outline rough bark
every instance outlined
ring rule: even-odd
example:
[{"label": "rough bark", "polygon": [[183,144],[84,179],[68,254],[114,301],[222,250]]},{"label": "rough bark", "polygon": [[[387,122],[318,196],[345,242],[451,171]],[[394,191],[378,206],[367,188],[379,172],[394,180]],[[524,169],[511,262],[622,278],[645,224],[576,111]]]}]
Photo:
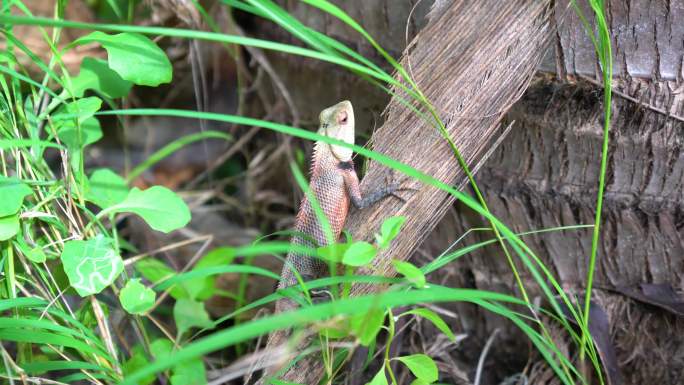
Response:
[{"label": "rough bark", "polygon": [[[447,116],[447,130],[467,161],[471,163],[480,157],[489,142],[496,134],[500,119],[525,90],[551,36],[551,8],[548,3],[536,0],[508,2],[504,5],[497,0],[455,1],[420,32],[410,47],[410,53],[404,56],[403,64],[407,65],[410,58],[413,77],[443,116]],[[385,217],[392,215],[407,215],[403,234],[394,241],[391,247],[376,258],[372,267],[362,270],[360,274],[378,274],[390,276],[395,274],[390,258],[406,259],[438,222],[455,198],[430,186],[417,186],[418,190],[404,202],[388,199],[366,210],[351,212],[346,226],[355,239],[370,239]],[[403,162],[452,185],[461,182],[464,176],[449,146],[438,132],[397,101],[392,101],[388,107],[385,122],[373,135],[374,150]],[[283,380],[307,384],[316,384],[324,372],[319,358],[309,358],[301,361],[284,375]],[[374,190],[385,182],[386,170],[372,163],[362,185],[366,191]],[[379,290],[377,286],[358,285],[352,289],[352,296]]]},{"label": "rough bark", "polygon": [[[681,153],[684,102],[681,94],[683,57],[681,20],[684,2],[613,1],[608,9],[616,56],[613,115],[607,185],[597,270],[595,300],[607,311],[623,384],[680,383],[684,380],[683,321],[672,312],[625,294],[646,284],[656,284],[680,290],[684,272],[682,219],[682,176],[684,160]],[[556,46],[565,71],[554,70],[572,81],[562,83],[553,78],[541,76],[505,118],[515,122],[516,128],[477,176],[492,212],[515,230],[522,231],[568,225],[593,223],[597,190],[603,115],[602,93],[595,80],[599,72],[594,56],[584,48],[587,44],[574,14],[567,14],[559,23]],[[542,256],[566,290],[582,295],[585,287],[591,236],[587,230],[550,233],[526,238],[533,250]],[[448,284],[500,291],[515,291],[510,270],[498,248],[488,248],[460,260],[456,272]],[[460,215],[456,220],[449,218],[439,226],[450,233],[437,234],[425,243],[431,252],[443,249],[467,230],[483,223],[465,210],[459,210]],[[508,328],[508,337],[514,338],[509,325],[473,307],[459,306],[458,312],[464,325],[474,325],[469,332],[484,339],[495,329]],[[553,375],[536,363],[529,376],[532,383],[557,383]],[[494,364],[508,352],[504,349],[491,353]],[[475,235],[472,243],[489,237]]]}]

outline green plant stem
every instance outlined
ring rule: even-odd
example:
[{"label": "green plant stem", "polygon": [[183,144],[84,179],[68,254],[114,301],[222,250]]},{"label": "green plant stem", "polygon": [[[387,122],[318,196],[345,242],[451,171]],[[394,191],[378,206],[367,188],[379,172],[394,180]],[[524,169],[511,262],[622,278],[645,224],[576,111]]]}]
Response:
[{"label": "green plant stem", "polygon": [[597,22],[599,34],[598,45],[596,51],[603,68],[604,98],[604,123],[599,180],[594,229],[592,235],[592,245],[587,274],[586,290],[584,302],[583,327],[582,342],[580,346],[580,360],[584,360],[585,347],[588,343],[590,306],[593,283],[600,237],[600,230],[602,215],[603,197],[604,197],[608,157],[612,96],[612,50],[610,34],[605,16],[605,5],[603,0],[589,0]]},{"label": "green plant stem", "polygon": [[386,341],[385,351],[384,366],[389,374],[393,385],[397,385],[397,381],[393,372],[391,368],[391,361],[390,352],[391,344],[394,338],[395,334],[395,323],[393,314],[390,307],[388,310],[388,316],[389,322],[387,342]]}]

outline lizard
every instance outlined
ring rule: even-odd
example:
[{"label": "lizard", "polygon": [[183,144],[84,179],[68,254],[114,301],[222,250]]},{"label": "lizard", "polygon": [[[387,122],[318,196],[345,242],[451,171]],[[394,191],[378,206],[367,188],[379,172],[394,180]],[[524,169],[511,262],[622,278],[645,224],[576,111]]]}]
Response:
[{"label": "lizard", "polygon": [[[309,187],[319,204],[329,223],[334,240],[338,241],[351,205],[358,209],[363,209],[399,190],[398,184],[390,184],[372,193],[362,196],[359,185],[359,179],[354,168],[352,149],[318,140],[313,149]],[[350,144],[354,144],[355,134],[355,125],[353,108],[351,102],[345,100],[323,110],[319,117],[320,123],[318,134],[337,139]],[[294,226],[295,232],[289,243],[314,248],[328,244],[326,235],[318,220],[313,207],[306,195],[301,202]],[[278,286],[278,290],[299,284],[293,269],[295,268],[304,281],[320,278],[327,274],[328,266],[325,261],[291,251],[287,255]],[[289,333],[286,329],[269,334],[265,349],[266,355],[271,350],[285,343]],[[281,298],[276,302],[275,313],[296,309],[296,303],[288,298]],[[272,371],[267,369],[257,384],[263,384],[266,378],[272,375]]]}]

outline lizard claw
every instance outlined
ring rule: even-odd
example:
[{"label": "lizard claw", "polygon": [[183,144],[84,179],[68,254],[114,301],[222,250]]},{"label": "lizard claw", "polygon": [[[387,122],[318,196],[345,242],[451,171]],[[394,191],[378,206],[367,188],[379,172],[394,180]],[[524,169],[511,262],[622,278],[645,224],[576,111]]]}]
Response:
[{"label": "lizard claw", "polygon": [[405,203],[408,201],[405,198],[396,193],[406,191],[410,191],[415,192],[419,190],[418,188],[407,186],[401,186],[404,182],[410,179],[409,177],[404,178],[400,181],[395,181],[394,178],[396,171],[392,169],[391,175],[386,176],[386,182],[387,186],[389,186],[388,190],[391,195]]}]

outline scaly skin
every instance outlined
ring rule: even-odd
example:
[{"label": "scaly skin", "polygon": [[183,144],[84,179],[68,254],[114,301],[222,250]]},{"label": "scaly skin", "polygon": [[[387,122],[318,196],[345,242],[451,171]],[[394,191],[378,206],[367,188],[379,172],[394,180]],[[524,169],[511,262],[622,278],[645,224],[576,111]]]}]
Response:
[{"label": "scaly skin", "polygon": [[[337,241],[341,233],[351,204],[358,208],[363,208],[368,206],[397,190],[397,186],[393,185],[362,198],[359,186],[359,180],[353,166],[351,149],[319,141],[315,143],[311,171],[310,188],[317,200],[331,227],[333,239]],[[322,111],[320,115],[320,127],[318,133],[352,144],[354,143],[354,117],[352,105],[349,101],[344,101]],[[326,236],[308,199],[304,197],[295,222],[294,231],[306,235],[306,237],[294,235],[290,243],[314,248],[328,244]],[[326,263],[315,258],[290,252],[287,257],[281,276],[278,289],[298,284],[293,268],[306,280],[324,277],[328,270]],[[282,330],[269,335],[265,352],[270,351],[286,342],[289,332]],[[296,309],[296,304],[291,299],[279,299],[276,304],[276,313]],[[262,385],[266,378],[276,372],[267,368],[265,374],[257,383]]]}]

